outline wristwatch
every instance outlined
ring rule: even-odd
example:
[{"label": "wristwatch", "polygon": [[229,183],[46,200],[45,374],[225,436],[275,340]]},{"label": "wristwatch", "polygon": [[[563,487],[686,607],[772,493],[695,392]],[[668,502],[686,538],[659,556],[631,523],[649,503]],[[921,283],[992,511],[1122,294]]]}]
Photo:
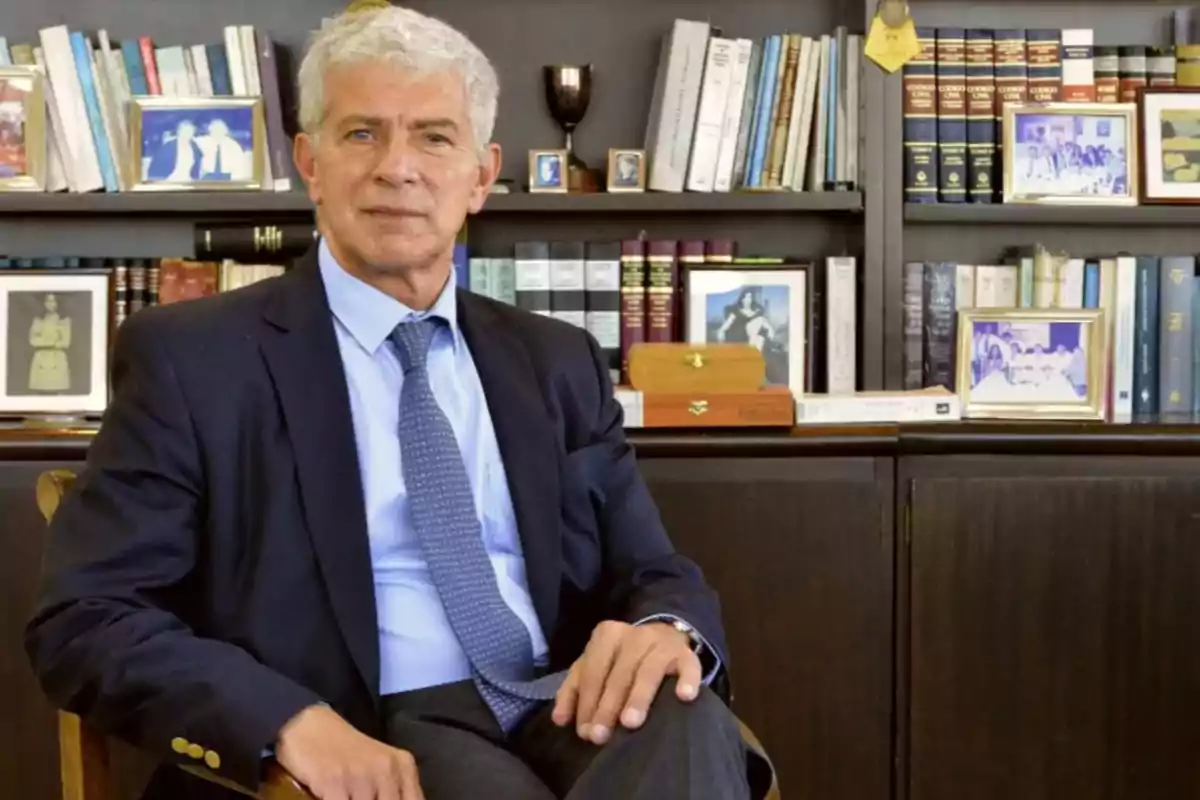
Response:
[{"label": "wristwatch", "polygon": [[699,656],[704,647],[704,641],[694,627],[683,621],[678,619],[673,619],[670,624],[678,631],[688,637],[692,645],[692,651]]}]

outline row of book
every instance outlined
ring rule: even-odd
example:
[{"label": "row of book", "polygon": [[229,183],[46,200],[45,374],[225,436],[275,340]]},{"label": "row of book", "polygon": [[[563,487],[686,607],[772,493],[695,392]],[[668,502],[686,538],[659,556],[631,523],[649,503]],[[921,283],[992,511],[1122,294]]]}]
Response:
[{"label": "row of book", "polygon": [[859,185],[860,161],[858,155],[862,37],[840,26],[831,34],[814,37],[782,32],[758,39],[733,38],[708,22],[677,19],[663,41],[645,139],[649,167],[648,188],[653,191],[729,192],[734,190],[817,191],[851,189]]},{"label": "row of book", "polygon": [[951,262],[912,262],[905,265],[903,309],[904,343],[904,388],[910,390],[938,386],[955,389],[958,312],[967,309],[1103,309],[1109,344],[1109,406],[1113,419],[1121,420],[1159,414],[1200,413],[1200,287],[1195,255],[1154,256],[1123,253],[1110,256],[1074,256],[1037,247],[1012,250],[996,264],[976,265]]},{"label": "row of book", "polygon": [[921,53],[903,67],[904,106],[905,201],[915,203],[994,203],[1002,200],[1003,112],[1005,105],[1028,102],[1136,102],[1140,87],[1200,87],[1200,44],[1179,43],[1164,48],[1141,45],[1095,46],[1092,29],[968,29],[952,27],[917,28]]},{"label": "row of book", "polygon": [[805,296],[806,320],[786,320],[786,348],[800,342],[805,352],[804,392],[854,393],[858,382],[857,339],[857,260],[851,256],[830,256],[822,260],[738,256],[732,240],[631,239],[616,241],[518,241],[509,254],[471,255],[458,280],[472,291],[533,312],[561,319],[590,331],[607,356],[614,384],[627,385],[630,381],[628,369],[630,347],[641,342],[662,343],[687,341],[689,304],[688,275],[694,268],[724,268],[735,270],[792,266],[805,269],[810,277]]},{"label": "row of book", "polygon": [[39,29],[37,42],[11,43],[0,35],[0,65],[39,66],[45,77],[46,121],[46,190],[54,192],[126,191],[140,171],[140,165],[132,165],[129,110],[130,99],[137,96],[190,97],[263,97],[267,139],[263,187],[275,191],[291,191],[290,141],[285,132],[279,80],[279,54],[283,53],[266,33],[246,24],[225,26],[223,43],[156,45],[149,35],[113,43],[104,28],[96,32],[96,47],[88,33],[62,25]]},{"label": "row of book", "polygon": [[244,263],[228,259],[217,261],[202,261],[174,257],[158,258],[108,258],[65,256],[18,258],[0,257],[0,269],[7,270],[35,269],[61,271],[65,274],[73,273],[103,271],[110,275],[110,328],[115,330],[132,314],[145,307],[172,303],[236,289],[284,273],[284,265]]}]

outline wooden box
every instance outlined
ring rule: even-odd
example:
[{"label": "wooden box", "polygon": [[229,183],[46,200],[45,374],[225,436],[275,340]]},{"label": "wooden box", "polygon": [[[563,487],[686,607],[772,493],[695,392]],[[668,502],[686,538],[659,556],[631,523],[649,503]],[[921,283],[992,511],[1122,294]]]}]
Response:
[{"label": "wooden box", "polygon": [[794,421],[795,405],[792,393],[785,387],[767,387],[756,391],[735,393],[725,392],[641,392],[640,399],[642,427],[655,428],[783,427],[790,428]]},{"label": "wooden box", "polygon": [[763,385],[765,378],[765,364],[762,354],[751,345],[735,344],[637,343],[630,348],[629,359],[630,386],[642,392],[687,393],[691,392],[748,394],[758,391]]}]

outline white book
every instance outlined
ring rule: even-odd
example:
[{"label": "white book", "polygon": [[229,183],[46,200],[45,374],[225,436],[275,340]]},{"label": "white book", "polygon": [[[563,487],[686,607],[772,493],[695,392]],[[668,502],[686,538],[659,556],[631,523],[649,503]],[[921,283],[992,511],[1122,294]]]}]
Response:
[{"label": "white book", "polygon": [[961,418],[961,404],[957,395],[941,387],[907,391],[863,392],[839,396],[807,395],[796,398],[796,424],[865,423],[956,421]]},{"label": "white book", "polygon": [[753,40],[744,38],[735,40],[736,52],[733,78],[725,110],[715,177],[713,187],[714,191],[723,192],[731,191],[732,187],[736,153],[742,120],[742,112],[748,83],[750,79],[749,68],[753,52]]},{"label": "white book", "polygon": [[[47,192],[77,191],[71,182],[72,178],[69,166],[65,159],[68,158],[67,144],[54,93],[52,81],[46,79],[43,85],[46,104],[46,119],[47,162],[46,187]],[[33,48],[35,62],[41,69],[44,76],[47,72],[43,48],[39,46]]]},{"label": "white book", "polygon": [[1059,283],[1056,307],[1064,309],[1083,309],[1084,290],[1085,261],[1081,258],[1068,258],[1058,275]]},{"label": "white book", "polygon": [[811,37],[801,37],[793,87],[793,100],[789,122],[781,184],[785,188],[791,188],[794,182],[797,163],[797,143],[800,137],[802,120],[804,109],[804,88],[807,81],[807,72],[809,57],[813,44]]},{"label": "white book", "polygon": [[996,267],[989,265],[978,265],[975,272],[974,308],[994,308],[1001,307],[998,300],[997,283],[998,276],[995,271]]},{"label": "white book", "polygon": [[123,157],[120,163],[125,164],[124,156],[128,151],[127,105],[131,96],[126,75],[124,71],[123,59],[119,59],[120,50],[113,48],[106,30],[101,29],[97,32],[100,54],[97,58],[97,66],[105,75],[110,105],[110,118],[115,124],[118,134],[117,142]]},{"label": "white book", "polygon": [[804,191],[806,183],[807,167],[809,163],[809,148],[813,141],[813,121],[820,69],[821,48],[817,40],[811,40],[808,52],[808,60],[805,70],[805,79],[800,122],[800,131],[796,142],[794,156],[794,175],[790,185],[793,191]]},{"label": "white book", "polygon": [[1135,349],[1137,274],[1136,257],[1129,255],[1121,255],[1116,258],[1115,283],[1115,311],[1113,315],[1113,340],[1112,406],[1114,418],[1128,419],[1133,414],[1133,395]]},{"label": "white book", "polygon": [[857,284],[857,267],[855,257],[827,257],[826,266],[826,302],[827,318],[826,344],[827,394],[852,394],[857,388],[856,356],[857,350],[856,332]]},{"label": "white book", "polygon": [[975,265],[958,264],[955,273],[956,281],[955,290],[956,310],[970,309],[974,305],[976,290],[975,291],[977,273]]},{"label": "white book", "polygon": [[230,25],[223,29],[232,92],[233,96],[247,96],[246,75],[239,31],[238,26]]},{"label": "white book", "polygon": [[214,92],[209,64],[205,45],[191,45],[190,50],[192,64],[194,69],[198,94],[205,97],[214,97]]},{"label": "white book", "polygon": [[64,25],[40,29],[39,36],[45,57],[47,71],[52,84],[59,115],[67,146],[64,163],[71,175],[72,189],[77,192],[89,192],[104,189],[99,161],[77,71],[68,28]]},{"label": "white book", "polygon": [[10,66],[12,63],[8,43],[6,37],[0,36],[0,66]]},{"label": "white book", "polygon": [[688,191],[713,192],[727,109],[735,65],[736,45],[733,40],[720,37],[711,37],[708,42],[706,59],[685,187]]},{"label": "white book", "polygon": [[699,98],[703,66],[711,27],[708,23],[677,19],[664,41],[660,56],[645,138],[645,149],[649,162],[648,188],[653,191],[681,192],[684,186]]},{"label": "white book", "polygon": [[159,75],[162,97],[188,97],[193,96],[191,83],[188,77],[183,48],[180,46],[156,47],[155,58]]},{"label": "white book", "polygon": [[1015,265],[999,265],[994,267],[996,278],[996,297],[997,307],[1004,308],[1019,308],[1020,287],[1019,278],[1019,268]]},{"label": "white book", "polygon": [[243,58],[242,67],[245,71],[246,83],[246,93],[251,96],[261,96],[262,92],[258,65],[256,37],[254,27],[249,25],[240,25],[238,30]]},{"label": "white book", "polygon": [[824,180],[826,169],[826,148],[833,145],[827,142],[827,123],[830,65],[830,35],[822,35],[820,43],[820,61],[818,77],[814,129],[814,143],[809,164],[809,176],[808,189],[813,192],[824,191]]},{"label": "white book", "polygon": [[118,191],[126,191],[129,186],[126,166],[127,162],[123,155],[125,151],[123,144],[122,131],[116,118],[115,102],[109,82],[108,72],[103,68],[103,52],[92,49],[89,41],[87,49],[91,55],[90,64],[92,79],[97,95],[97,101],[108,147],[110,157],[114,166]]}]

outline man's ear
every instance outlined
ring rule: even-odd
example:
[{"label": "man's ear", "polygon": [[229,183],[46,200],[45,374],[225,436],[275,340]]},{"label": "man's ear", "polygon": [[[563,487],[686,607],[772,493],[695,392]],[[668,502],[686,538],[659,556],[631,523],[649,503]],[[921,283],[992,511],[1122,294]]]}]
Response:
[{"label": "man's ear", "polygon": [[295,137],[293,147],[293,159],[299,174],[305,183],[310,200],[315,204],[320,204],[320,193],[319,182],[316,175],[315,142],[309,134],[300,131]]},{"label": "man's ear", "polygon": [[489,143],[481,159],[477,172],[477,182],[473,188],[468,211],[473,214],[480,211],[492,187],[499,176],[502,165],[502,153],[500,145],[495,143]]}]

